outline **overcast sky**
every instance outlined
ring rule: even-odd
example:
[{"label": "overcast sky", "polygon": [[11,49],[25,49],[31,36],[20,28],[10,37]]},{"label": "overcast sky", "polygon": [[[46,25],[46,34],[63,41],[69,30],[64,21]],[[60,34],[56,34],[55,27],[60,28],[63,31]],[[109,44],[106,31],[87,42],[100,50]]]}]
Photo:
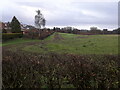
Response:
[{"label": "overcast sky", "polygon": [[35,11],[39,9],[40,9],[46,20],[46,27],[60,27],[71,26],[75,27],[79,29],[88,29],[92,26],[96,26],[101,29],[106,28],[110,29],[114,29],[118,27],[118,1],[120,0],[2,0],[0,4],[0,14],[2,18],[1,19],[0,17],[1,21],[8,22],[8,21],[10,22],[13,16],[16,16],[21,23],[26,24],[34,25],[34,18],[37,13]]}]

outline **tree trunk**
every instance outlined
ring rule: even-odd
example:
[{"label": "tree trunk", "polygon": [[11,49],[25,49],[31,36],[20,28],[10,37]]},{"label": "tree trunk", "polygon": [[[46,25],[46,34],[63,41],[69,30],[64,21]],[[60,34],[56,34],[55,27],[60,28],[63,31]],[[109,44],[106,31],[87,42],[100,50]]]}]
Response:
[{"label": "tree trunk", "polygon": [[39,36],[38,36],[40,40],[41,38],[41,30],[39,28]]}]

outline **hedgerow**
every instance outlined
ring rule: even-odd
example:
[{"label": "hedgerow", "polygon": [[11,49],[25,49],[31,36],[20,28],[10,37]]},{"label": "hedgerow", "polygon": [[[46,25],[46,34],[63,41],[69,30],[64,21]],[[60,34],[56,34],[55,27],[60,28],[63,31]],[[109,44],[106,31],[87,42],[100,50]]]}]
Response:
[{"label": "hedgerow", "polygon": [[2,33],[2,40],[5,41],[10,39],[19,38],[20,38],[24,35],[21,33]]},{"label": "hedgerow", "polygon": [[120,86],[119,76],[120,74],[119,65],[118,65],[120,58],[116,55],[104,55],[100,56],[96,55],[87,55],[89,56],[79,55],[67,54],[65,55],[52,53],[48,54],[44,54],[24,53],[19,53],[21,52],[16,53],[9,51],[4,51],[3,53],[2,70],[3,68],[2,72],[3,88],[78,88],[82,89],[87,88],[101,88],[99,89],[108,88],[119,88]]},{"label": "hedgerow", "polygon": [[26,38],[39,39],[41,39],[42,40],[51,35],[54,33],[52,30],[41,30],[40,33],[40,37],[39,34],[39,30],[27,30],[29,31],[25,31],[24,36]]}]

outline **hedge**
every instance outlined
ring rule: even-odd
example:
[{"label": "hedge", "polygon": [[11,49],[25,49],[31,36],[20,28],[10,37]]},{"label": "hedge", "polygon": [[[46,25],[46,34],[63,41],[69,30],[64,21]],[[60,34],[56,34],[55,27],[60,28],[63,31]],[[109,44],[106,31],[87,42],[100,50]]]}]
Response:
[{"label": "hedge", "polygon": [[5,41],[10,39],[19,38],[20,38],[24,35],[21,33],[2,33],[2,40]]}]

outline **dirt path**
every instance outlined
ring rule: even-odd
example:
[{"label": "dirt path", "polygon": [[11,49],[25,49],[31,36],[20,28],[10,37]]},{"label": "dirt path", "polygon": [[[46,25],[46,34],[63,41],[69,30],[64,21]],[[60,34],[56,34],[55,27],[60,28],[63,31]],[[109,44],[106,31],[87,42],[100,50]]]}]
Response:
[{"label": "dirt path", "polygon": [[55,34],[53,40],[54,41],[64,40],[64,39],[60,34],[56,33]]}]

